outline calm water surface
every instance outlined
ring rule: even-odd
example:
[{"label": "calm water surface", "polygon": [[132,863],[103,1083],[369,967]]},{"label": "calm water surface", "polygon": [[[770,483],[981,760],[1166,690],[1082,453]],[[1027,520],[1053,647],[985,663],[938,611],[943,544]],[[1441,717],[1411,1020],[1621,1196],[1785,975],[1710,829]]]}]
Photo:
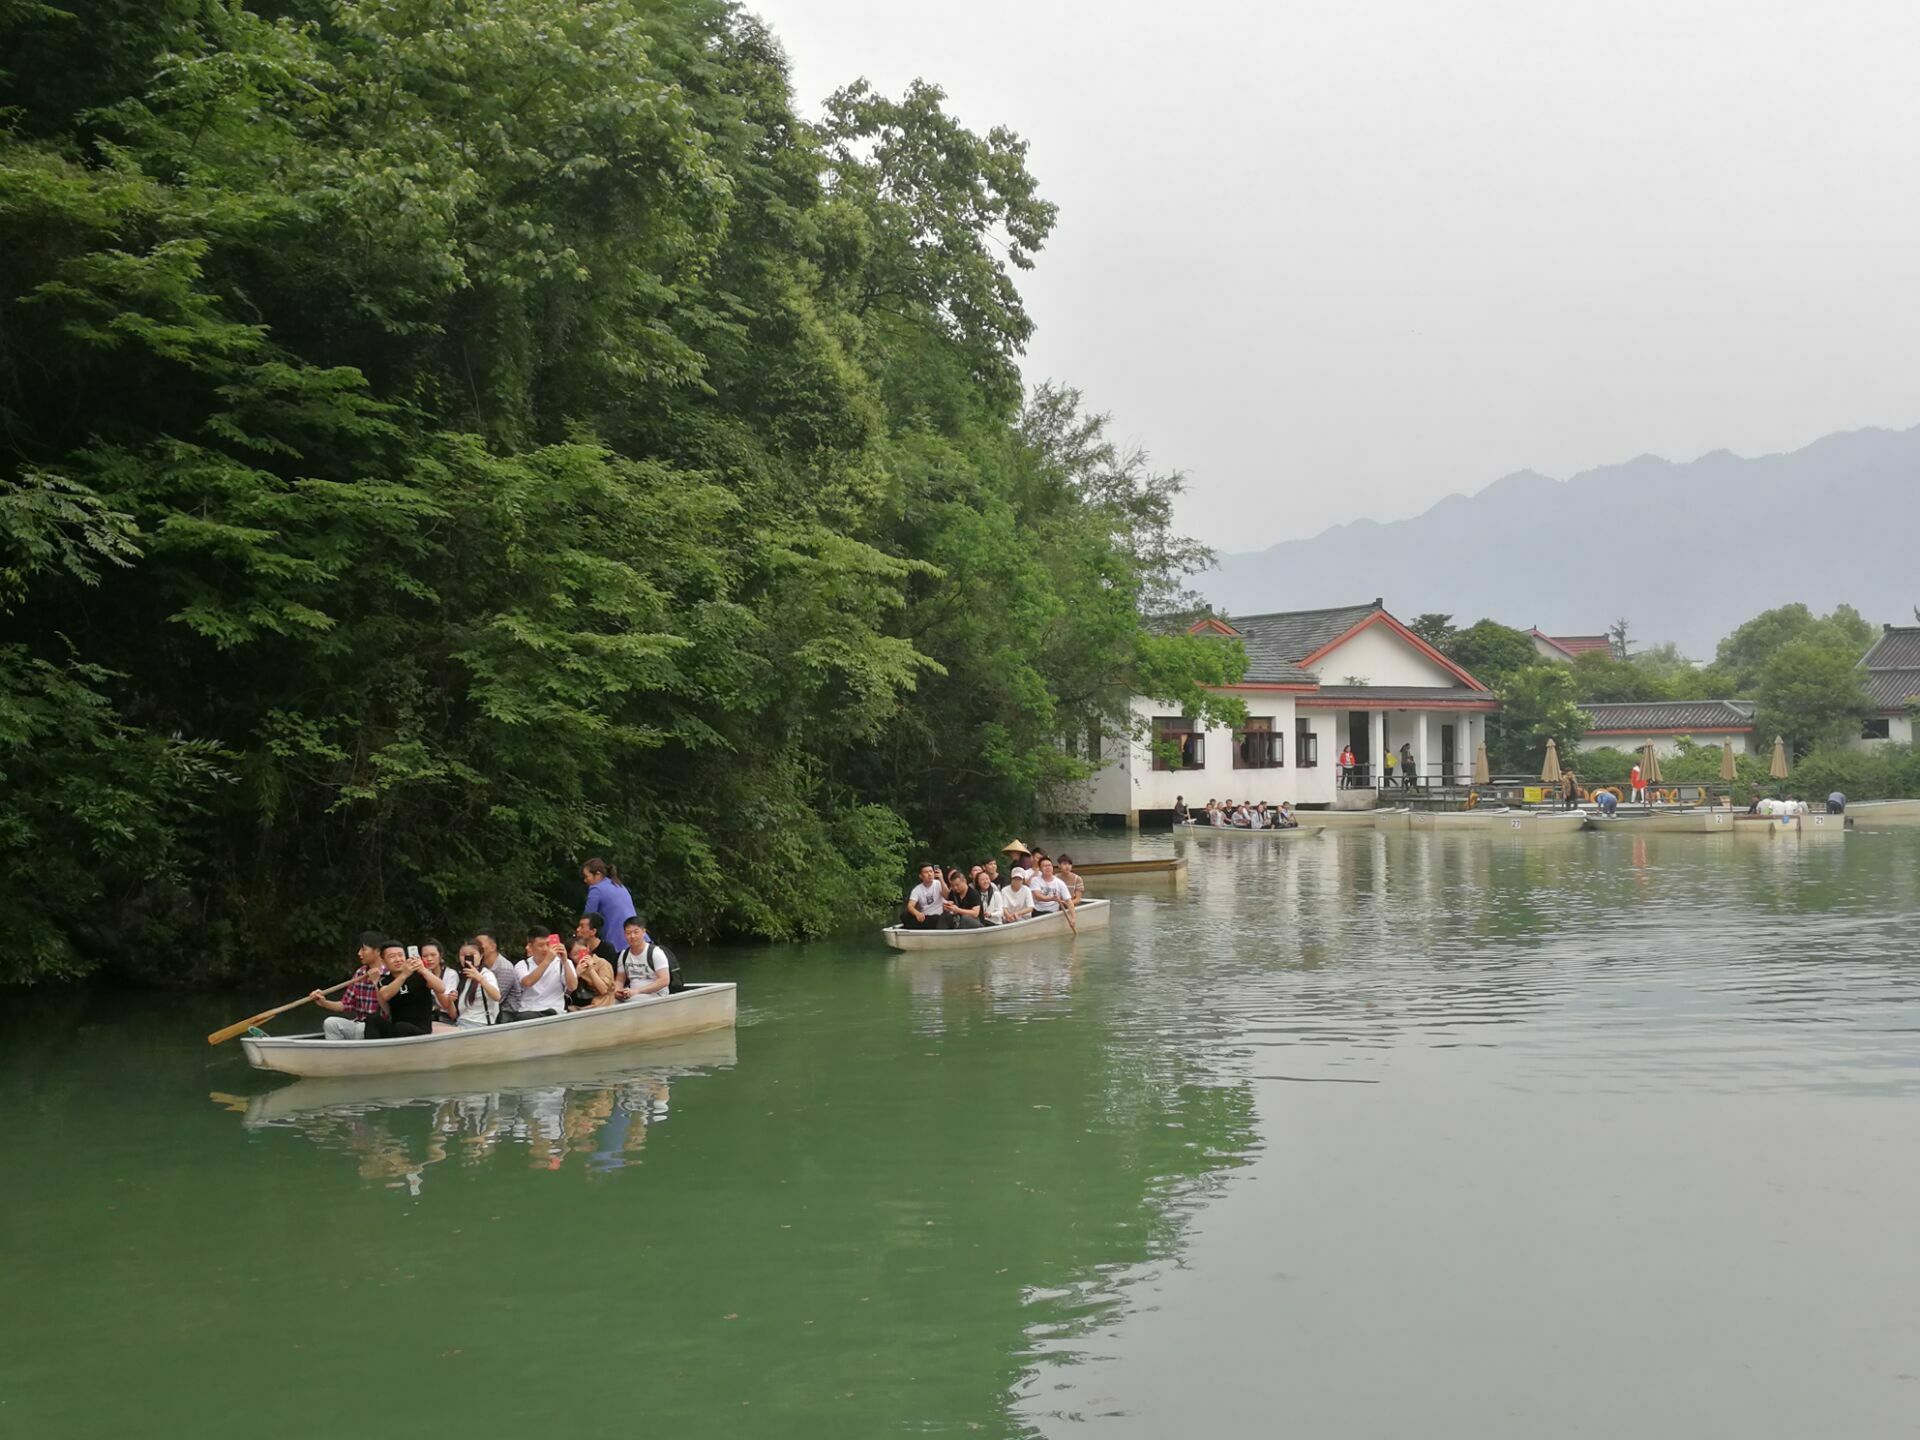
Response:
[{"label": "calm water surface", "polygon": [[1,1022],[0,1433],[22,1435],[705,1435],[1370,1436],[1886,1436],[1920,1431],[1920,830],[1856,833],[1842,844],[1585,835],[1528,847],[1500,838],[1346,833],[1295,841],[1194,837],[1186,894],[1121,896],[1111,930],[1076,942],[926,959],[855,943],[693,956],[699,976],[742,982],[740,1029],[626,1059],[506,1070],[439,1085],[270,1081],[200,1038],[247,1003],[78,994],[16,1003]]}]

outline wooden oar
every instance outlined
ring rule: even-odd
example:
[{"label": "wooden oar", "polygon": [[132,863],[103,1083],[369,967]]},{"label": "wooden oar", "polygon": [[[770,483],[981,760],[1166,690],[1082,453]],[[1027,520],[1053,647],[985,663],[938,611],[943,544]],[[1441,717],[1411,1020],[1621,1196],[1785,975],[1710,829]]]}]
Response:
[{"label": "wooden oar", "polygon": [[[312,996],[308,995],[253,1016],[210,1034],[207,1038],[209,1045],[217,1045],[243,1033],[250,1028],[311,1001]],[[347,980],[320,993],[330,995],[344,989],[353,981]]]}]

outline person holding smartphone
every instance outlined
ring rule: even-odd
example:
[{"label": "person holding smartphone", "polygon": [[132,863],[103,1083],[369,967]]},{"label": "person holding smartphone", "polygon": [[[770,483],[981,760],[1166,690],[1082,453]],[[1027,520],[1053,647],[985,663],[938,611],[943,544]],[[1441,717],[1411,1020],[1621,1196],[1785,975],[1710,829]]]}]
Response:
[{"label": "person holding smartphone", "polygon": [[500,1016],[502,1021],[535,1019],[565,1013],[565,996],[577,986],[577,977],[558,935],[535,929],[527,937],[525,958],[513,967],[516,975],[515,1006]]},{"label": "person holding smartphone", "polygon": [[497,955],[491,964],[483,958],[477,938],[470,938],[461,945],[458,958],[459,972],[454,982],[455,1025],[460,1028],[477,1028],[492,1024],[499,1012],[503,997],[514,985],[515,977],[511,967]]},{"label": "person holding smartphone", "polygon": [[371,1039],[398,1038],[430,1034],[434,1014],[438,1007],[439,986],[428,977],[417,947],[405,947],[397,942],[389,942],[381,952],[386,975],[378,991],[383,1013],[368,1017],[364,1038]]}]

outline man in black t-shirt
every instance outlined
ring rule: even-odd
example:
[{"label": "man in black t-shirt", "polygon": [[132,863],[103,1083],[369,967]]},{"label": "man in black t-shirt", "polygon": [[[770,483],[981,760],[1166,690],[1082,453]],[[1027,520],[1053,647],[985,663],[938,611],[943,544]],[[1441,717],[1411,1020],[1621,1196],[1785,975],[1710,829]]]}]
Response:
[{"label": "man in black t-shirt", "polygon": [[365,1029],[365,1039],[377,1039],[431,1034],[437,990],[418,957],[409,957],[404,947],[396,943],[390,943],[383,948],[382,959],[387,973],[378,991],[383,1007],[382,1013],[369,1017]]},{"label": "man in black t-shirt", "polygon": [[601,937],[599,929],[603,917],[595,913],[581,914],[576,926],[575,939],[587,944],[594,955],[607,961],[610,966],[617,968],[619,952],[616,948]]}]

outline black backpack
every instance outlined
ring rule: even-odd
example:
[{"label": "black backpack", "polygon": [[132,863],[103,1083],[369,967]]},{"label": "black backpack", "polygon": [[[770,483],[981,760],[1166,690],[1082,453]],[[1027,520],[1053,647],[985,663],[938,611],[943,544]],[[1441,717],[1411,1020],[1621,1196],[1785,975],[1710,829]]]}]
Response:
[{"label": "black backpack", "polygon": [[686,988],[680,962],[675,954],[666,946],[656,941],[650,941],[652,947],[667,958],[669,969],[669,980],[668,993],[682,992]]}]

